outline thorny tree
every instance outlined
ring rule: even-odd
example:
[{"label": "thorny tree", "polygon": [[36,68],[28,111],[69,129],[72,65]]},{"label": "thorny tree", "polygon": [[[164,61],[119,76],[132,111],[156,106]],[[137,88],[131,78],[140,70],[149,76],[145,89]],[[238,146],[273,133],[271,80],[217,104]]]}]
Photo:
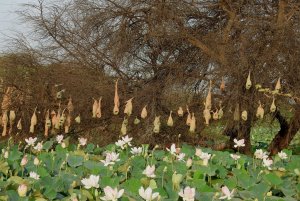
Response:
[{"label": "thorny tree", "polygon": [[[284,93],[291,93],[292,97],[284,97],[276,95],[277,110],[272,116],[280,121],[281,129],[270,145],[270,152],[275,153],[287,146],[299,129],[300,125],[299,96],[300,77],[299,58],[299,15],[300,5],[298,1],[288,0],[237,1],[229,0],[182,0],[178,1],[158,0],[150,1],[124,0],[73,0],[66,3],[47,3],[39,0],[36,4],[26,5],[27,9],[22,14],[25,20],[33,25],[36,36],[40,42],[39,53],[50,61],[55,60],[76,62],[81,66],[94,69],[109,77],[117,77],[121,79],[126,91],[124,100],[133,96],[139,100],[139,105],[151,104],[153,109],[152,114],[166,113],[170,110],[175,110],[178,104],[188,104],[197,114],[199,132],[206,126],[202,122],[203,103],[209,79],[213,81],[213,109],[217,107],[221,100],[225,108],[225,115],[229,116],[224,133],[234,138],[244,138],[246,142],[245,152],[250,152],[250,135],[251,127],[257,119],[255,115],[259,100],[265,107],[265,111],[269,113],[269,107],[273,99],[273,95],[258,92],[254,87],[255,83],[273,89],[277,78],[281,78]],[[165,94],[169,95],[170,91],[174,94],[183,93],[192,97],[185,100],[179,100],[173,99],[171,103],[167,101]],[[241,111],[248,110],[248,117],[246,121],[239,119],[233,120],[234,110]],[[292,108],[294,116],[289,122],[282,114],[281,109]],[[250,71],[253,86],[249,90],[245,89],[246,77]],[[227,87],[223,92],[218,89],[223,76]]]}]

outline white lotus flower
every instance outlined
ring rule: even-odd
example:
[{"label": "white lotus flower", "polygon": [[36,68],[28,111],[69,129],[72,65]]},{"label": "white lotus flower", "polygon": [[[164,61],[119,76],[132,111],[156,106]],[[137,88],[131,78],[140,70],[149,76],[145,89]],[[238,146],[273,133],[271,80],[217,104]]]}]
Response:
[{"label": "white lotus flower", "polygon": [[260,159],[266,159],[268,157],[268,153],[263,151],[262,149],[257,149],[254,154],[255,158]]},{"label": "white lotus flower", "polygon": [[129,146],[131,146],[131,142],[133,138],[131,137],[130,139],[127,134],[124,138],[123,136],[122,139],[126,145],[127,144]]},{"label": "white lotus flower", "polygon": [[152,178],[156,177],[155,172],[155,166],[153,165],[154,166],[149,166],[149,164],[143,172],[143,175],[144,173],[147,177]]},{"label": "white lotus flower", "polygon": [[90,175],[90,177],[89,178],[85,178],[81,180],[82,183],[86,189],[89,189],[93,187],[95,188],[99,188],[99,176],[94,175]]},{"label": "white lotus flower", "polygon": [[234,190],[231,191],[231,193],[227,186],[224,186],[221,188],[223,196],[218,199],[224,199],[231,200],[232,197],[233,199]]},{"label": "white lotus flower", "polygon": [[79,142],[79,145],[84,146],[87,144],[87,139],[82,137],[77,139],[80,141]]},{"label": "white lotus flower", "polygon": [[271,170],[271,167],[269,167],[273,164],[273,160],[271,159],[264,158],[263,161],[263,166],[269,168],[267,169]]},{"label": "white lotus flower", "polygon": [[36,180],[39,180],[40,176],[35,172],[31,171],[29,177],[30,177]]},{"label": "white lotus flower", "polygon": [[211,157],[211,154],[203,152],[202,152],[200,156],[200,157],[203,161],[203,165],[206,166],[208,165],[208,162]]},{"label": "white lotus flower", "polygon": [[115,142],[116,146],[120,147],[122,149],[126,148],[124,146],[127,144],[122,140],[117,140],[119,141]]},{"label": "white lotus flower", "polygon": [[149,187],[145,190],[142,186],[139,190],[139,194],[144,200],[148,201],[152,201],[159,197],[159,193],[157,192],[153,193],[151,188]]},{"label": "white lotus flower", "polygon": [[241,156],[237,154],[230,154],[230,155],[232,159],[236,160],[240,159]]},{"label": "white lotus flower", "polygon": [[176,145],[173,143],[170,148],[171,149],[167,148],[165,149],[173,155],[175,155],[177,150],[176,149]]},{"label": "white lotus flower", "polygon": [[134,155],[140,155],[141,154],[143,150],[142,151],[142,147],[135,147],[131,148],[131,151],[130,152]]},{"label": "white lotus flower", "polygon": [[42,142],[38,142],[36,146],[34,148],[35,150],[40,151],[43,149],[43,145]]},{"label": "white lotus flower", "polygon": [[235,148],[240,147],[244,147],[245,145],[245,140],[243,139],[239,140],[235,139],[234,140],[235,145],[234,146]]},{"label": "white lotus flower", "polygon": [[117,201],[119,197],[120,198],[123,195],[124,191],[124,189],[121,189],[119,192],[117,188],[114,188],[114,189],[109,186],[106,186],[104,189],[105,196],[100,198],[102,199],[100,200],[109,201]]},{"label": "white lotus flower", "polygon": [[34,138],[30,137],[27,139],[25,139],[26,142],[28,146],[34,146],[35,142],[37,141],[37,137]]},{"label": "white lotus flower", "polygon": [[59,145],[61,143],[64,137],[63,135],[58,135],[57,137],[56,135],[56,140],[58,143]]},{"label": "white lotus flower", "polygon": [[188,186],[183,190],[182,188],[181,191],[177,194],[182,197],[183,201],[194,201],[195,199],[195,188],[191,188]]},{"label": "white lotus flower", "polygon": [[284,160],[288,158],[286,153],[282,151],[278,153],[279,159],[280,157],[283,161]]},{"label": "white lotus flower", "polygon": [[100,161],[104,163],[104,166],[112,165],[116,163],[114,162],[120,161],[119,156],[120,155],[114,152],[109,152],[111,153],[106,153],[106,158],[107,159],[103,160]]}]

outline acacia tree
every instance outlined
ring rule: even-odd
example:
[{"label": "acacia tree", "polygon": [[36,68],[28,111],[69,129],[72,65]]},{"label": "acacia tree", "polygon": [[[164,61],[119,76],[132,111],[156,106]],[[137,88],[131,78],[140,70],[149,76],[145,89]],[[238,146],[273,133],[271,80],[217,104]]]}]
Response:
[{"label": "acacia tree", "polygon": [[[224,133],[234,138],[244,138],[246,142],[245,152],[250,152],[250,135],[251,127],[257,119],[255,115],[259,99],[264,104],[266,112],[274,96],[267,93],[262,93],[255,89],[254,85],[258,84],[273,89],[277,78],[281,77],[283,88],[282,93],[292,93],[291,97],[276,96],[276,103],[280,103],[273,117],[279,120],[281,129],[270,146],[270,151],[274,153],[287,146],[299,129],[299,66],[299,40],[299,2],[284,0],[274,1],[192,0],[169,1],[165,0],[145,1],[125,0],[107,0],[103,1],[87,0],[77,0],[62,4],[39,1],[35,4],[26,5],[27,9],[22,14],[26,20],[34,26],[36,35],[41,43],[41,54],[49,59],[77,62],[79,64],[96,70],[107,76],[120,77],[127,92],[124,96],[129,98],[133,95],[139,99],[141,104],[152,103],[153,114],[162,111],[166,114],[171,108],[163,99],[165,91],[187,87],[190,93],[196,95],[192,102],[187,102],[199,111],[198,117],[202,119],[203,99],[206,94],[205,88],[210,80],[214,80],[214,106],[218,104],[221,99],[227,111],[225,115],[229,116]],[[289,123],[281,113],[281,105],[287,105],[294,108],[294,117]],[[246,121],[239,119],[233,120],[233,110],[248,112],[248,117]],[[245,89],[246,77],[250,73],[253,85],[249,90]],[[226,89],[224,93],[218,89],[222,76],[226,82]],[[198,130],[206,127],[200,122]]]}]

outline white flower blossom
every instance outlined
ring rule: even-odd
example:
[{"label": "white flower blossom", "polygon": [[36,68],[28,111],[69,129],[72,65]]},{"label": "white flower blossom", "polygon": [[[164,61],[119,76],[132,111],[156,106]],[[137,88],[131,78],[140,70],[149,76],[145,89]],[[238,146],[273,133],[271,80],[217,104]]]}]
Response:
[{"label": "white flower blossom", "polygon": [[159,193],[157,192],[153,193],[151,188],[149,187],[145,190],[142,186],[139,190],[139,195],[146,201],[152,201],[159,197]]},{"label": "white flower blossom", "polygon": [[56,142],[57,140],[58,144],[62,144],[61,143],[64,137],[63,135],[57,135],[56,138]]},{"label": "white flower blossom", "polygon": [[230,155],[232,159],[236,160],[240,159],[241,156],[237,154],[230,154]]},{"label": "white flower blossom", "polygon": [[43,149],[43,145],[42,142],[38,142],[36,146],[34,148],[35,150],[40,151]]},{"label": "white flower blossom", "polygon": [[284,160],[288,158],[286,153],[282,151],[278,153],[279,158],[283,160]]},{"label": "white flower blossom", "polygon": [[119,192],[117,188],[114,188],[114,189],[109,186],[107,186],[102,190],[104,190],[105,196],[100,198],[102,199],[100,200],[109,201],[117,201],[119,197],[120,199],[122,195],[123,195],[124,191],[124,189],[121,189]]},{"label": "white flower blossom", "polygon": [[79,142],[79,145],[84,146],[87,144],[87,139],[82,137],[77,139],[80,141]]},{"label": "white flower blossom", "polygon": [[102,160],[100,161],[104,163],[104,166],[106,166],[115,164],[115,162],[120,161],[119,156],[120,155],[114,152],[108,152],[107,154],[106,152],[106,156],[105,160]]},{"label": "white flower blossom", "polygon": [[273,160],[271,159],[264,158],[263,161],[263,166],[269,168],[267,169],[271,170],[271,167],[269,167],[273,164]]},{"label": "white flower blossom", "polygon": [[142,151],[142,147],[135,147],[131,148],[131,151],[130,152],[134,155],[140,155],[141,154],[143,150]]},{"label": "white flower blossom", "polygon": [[222,196],[218,199],[224,199],[231,200],[233,198],[234,190],[231,191],[231,193],[227,186],[223,186],[221,189],[223,196]]},{"label": "white flower blossom", "polygon": [[86,189],[89,189],[93,187],[95,188],[99,188],[99,174],[98,176],[94,175],[90,175],[90,177],[89,178],[85,178],[81,180],[82,183]]},{"label": "white flower blossom", "polygon": [[36,180],[39,180],[40,176],[35,172],[31,171],[29,177],[30,177]]},{"label": "white flower blossom", "polygon": [[185,157],[185,153],[181,153],[177,155],[176,156],[177,160],[182,161],[183,161],[184,157]]},{"label": "white flower blossom", "polygon": [[26,142],[28,146],[34,146],[35,142],[37,141],[37,137],[34,138],[30,137],[27,139],[25,139]]},{"label": "white flower blossom", "polygon": [[195,199],[195,188],[191,188],[188,186],[183,190],[182,188],[181,191],[177,194],[182,197],[183,201],[194,201]]},{"label": "white flower blossom", "polygon": [[153,165],[154,166],[149,166],[149,164],[143,172],[143,175],[144,173],[147,177],[152,178],[156,177],[155,172],[155,166]]},{"label": "white flower blossom", "polygon": [[262,149],[257,149],[254,154],[255,158],[260,159],[266,159],[268,157],[268,153],[263,151]]},{"label": "white flower blossom", "polygon": [[234,146],[235,148],[240,147],[244,147],[245,145],[245,140],[243,139],[239,140],[235,139],[234,140],[235,145]]}]

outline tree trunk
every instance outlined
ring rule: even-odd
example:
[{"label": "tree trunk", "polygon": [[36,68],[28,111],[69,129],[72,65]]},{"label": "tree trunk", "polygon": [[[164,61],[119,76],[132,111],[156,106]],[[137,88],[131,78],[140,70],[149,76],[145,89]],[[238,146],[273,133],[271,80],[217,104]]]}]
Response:
[{"label": "tree trunk", "polygon": [[272,141],[269,147],[269,151],[271,155],[273,155],[288,147],[290,143],[300,128],[300,106],[298,103],[295,109],[295,113],[293,118],[289,124],[286,119],[281,115],[280,111],[276,111],[275,118],[279,121],[280,125],[280,129],[279,131]]}]

